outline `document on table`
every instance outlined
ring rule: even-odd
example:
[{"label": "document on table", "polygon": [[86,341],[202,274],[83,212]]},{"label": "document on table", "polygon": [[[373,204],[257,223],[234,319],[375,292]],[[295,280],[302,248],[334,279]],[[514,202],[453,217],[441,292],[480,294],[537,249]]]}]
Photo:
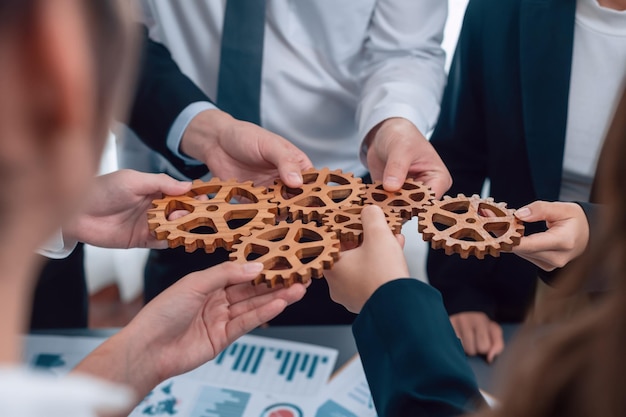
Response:
[{"label": "document on table", "polygon": [[356,355],[336,373],[325,387],[320,397],[321,402],[315,417],[377,417],[377,415],[361,361],[359,356]]},{"label": "document on table", "polygon": [[[320,395],[324,390],[337,358],[337,350],[319,346],[256,336],[247,335],[240,338],[215,359],[190,372],[173,378],[160,384],[131,413],[130,417],[157,416],[214,417],[314,417],[320,403]],[[24,360],[27,364],[61,375],[73,367],[104,339],[95,338],[42,336],[27,336]]]}]

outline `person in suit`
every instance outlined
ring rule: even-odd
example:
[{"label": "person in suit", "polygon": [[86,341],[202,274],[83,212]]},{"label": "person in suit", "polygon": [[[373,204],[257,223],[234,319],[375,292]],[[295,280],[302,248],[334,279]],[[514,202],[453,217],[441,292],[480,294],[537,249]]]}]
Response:
[{"label": "person in suit", "polygon": [[[452,174],[454,184],[447,194],[480,194],[486,181],[490,183],[489,194],[497,201],[507,202],[509,208],[520,208],[536,200],[574,202],[588,202],[603,138],[622,87],[626,81],[626,17],[616,2],[601,0],[520,0],[503,2],[486,0],[474,0],[469,3],[444,95],[441,114],[431,141]],[[538,274],[544,274],[537,266],[511,254],[504,254],[497,258],[463,260],[458,255],[448,256],[441,251],[430,250],[427,265],[429,283],[441,291],[447,311],[467,353],[485,355],[490,363],[503,347],[502,333],[498,322],[520,322],[532,304]],[[571,205],[572,214],[581,217],[586,206]],[[543,229],[542,223],[535,223],[526,228],[529,234]],[[563,264],[554,258],[547,270]]]},{"label": "person in suit", "polygon": [[[31,0],[0,2],[0,137],[0,223],[3,233],[0,249],[0,399],[3,417],[27,417],[49,415],[76,417],[101,415],[126,417],[134,405],[164,379],[190,370],[212,359],[239,336],[275,316],[289,303],[302,297],[306,288],[301,284],[275,290],[251,286],[249,282],[263,270],[260,263],[227,263],[186,276],[143,309],[130,325],[105,341],[79,364],[71,374],[62,378],[28,369],[22,363],[23,335],[27,330],[28,312],[40,262],[35,252],[62,226],[65,238],[74,238],[112,247],[140,246],[157,240],[150,237],[144,217],[151,200],[149,191],[182,192],[190,186],[167,177],[122,171],[93,180],[115,106],[124,101],[133,54],[127,21],[120,16],[124,2],[105,0],[63,0],[59,1]],[[89,194],[92,187],[103,193]]]},{"label": "person in suit", "polygon": [[[141,140],[168,159],[155,161],[152,170],[168,172],[177,177],[191,170],[203,169],[220,178],[254,179],[256,173],[233,172],[210,151],[211,139],[206,126],[219,125],[226,112],[238,120],[257,124],[289,140],[306,153],[317,168],[341,169],[366,179],[383,180],[386,190],[397,190],[408,175],[424,180],[440,197],[450,185],[450,176],[424,135],[431,130],[437,116],[444,79],[444,55],[440,45],[446,14],[446,2],[431,0],[414,3],[391,0],[382,0],[338,5],[327,0],[306,3],[207,1],[183,3],[175,1],[142,1],[144,19],[152,37],[170,50],[178,66],[203,91],[204,99],[192,93],[186,106],[172,123],[153,124],[153,107],[168,103],[169,97],[144,96],[143,105],[137,105],[131,122],[141,119],[160,127],[160,134],[134,128]],[[144,285],[146,301],[173,283],[174,278],[195,269],[228,260],[228,252],[220,248],[208,256],[200,252],[189,254],[179,248],[166,251],[152,251],[147,262]],[[325,281],[315,280],[302,303],[290,307],[274,324],[297,324],[350,323],[354,317],[329,299]],[[251,8],[260,19],[249,18],[243,23],[237,23],[243,12]],[[250,96],[256,98],[254,112],[240,105]],[[239,50],[247,53],[245,60],[233,64],[231,57]],[[249,136],[235,135],[237,143],[246,143]],[[244,72],[235,84],[229,74]],[[246,40],[245,46],[232,47],[238,38]],[[127,149],[122,151],[136,162],[136,154]],[[272,185],[272,178],[268,176],[260,185]],[[173,77],[177,77],[175,66],[169,65]],[[138,147],[136,143],[126,140],[124,145]],[[163,62],[170,58],[160,49]],[[164,72],[157,75],[160,82],[166,77]],[[247,58],[260,56],[260,62]]]},{"label": "person in suit", "polygon": [[[595,222],[590,239],[578,245],[586,252],[578,258],[578,250],[571,250],[563,260],[576,262],[577,267],[563,272],[548,300],[549,309],[541,313],[538,321],[527,322],[518,333],[509,353],[506,371],[495,395],[498,404],[492,408],[485,406],[460,341],[448,318],[441,295],[435,288],[410,277],[402,249],[403,237],[391,233],[381,209],[374,205],[363,208],[363,243],[359,248],[346,251],[326,275],[333,299],[359,315],[352,328],[357,346],[378,414],[390,417],[441,416],[458,416],[462,415],[495,416],[571,417],[592,415],[621,416],[626,412],[626,398],[623,394],[626,362],[624,358],[626,314],[626,169],[622,161],[626,151],[626,90],[624,90],[602,152],[603,162],[598,171],[597,192],[605,203],[603,216]],[[519,253],[536,260],[538,266],[552,257],[551,250],[560,251],[580,225],[562,210],[562,202],[540,203],[546,218],[554,219],[549,230],[521,238]],[[571,295],[586,292],[599,281],[604,285],[604,293],[584,308],[573,312],[567,307]],[[539,323],[548,318],[550,322],[548,331]]]}]

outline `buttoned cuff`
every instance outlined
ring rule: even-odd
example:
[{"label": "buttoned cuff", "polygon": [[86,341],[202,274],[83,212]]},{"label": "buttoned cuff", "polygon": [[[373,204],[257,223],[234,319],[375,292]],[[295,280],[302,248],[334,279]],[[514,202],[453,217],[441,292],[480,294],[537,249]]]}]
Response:
[{"label": "buttoned cuff", "polygon": [[184,132],[193,118],[203,111],[217,109],[216,106],[209,102],[194,102],[186,107],[177,117],[169,130],[166,141],[168,149],[175,155],[183,161],[186,165],[195,166],[203,165],[203,163],[195,159],[183,154],[180,150],[180,146]]}]

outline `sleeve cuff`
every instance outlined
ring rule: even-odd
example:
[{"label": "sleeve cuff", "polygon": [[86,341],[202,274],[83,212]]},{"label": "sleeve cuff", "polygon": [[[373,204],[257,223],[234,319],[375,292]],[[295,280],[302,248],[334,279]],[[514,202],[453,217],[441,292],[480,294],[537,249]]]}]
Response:
[{"label": "sleeve cuff", "polygon": [[201,112],[218,108],[210,102],[194,102],[186,107],[176,118],[169,131],[166,139],[168,148],[172,153],[183,161],[188,165],[193,166],[203,165],[203,163],[184,154],[180,150],[180,146],[184,132],[191,121],[195,117]]},{"label": "sleeve cuff", "polygon": [[60,229],[36,252],[39,254],[48,258],[53,259],[63,259],[69,256],[73,252],[76,247],[78,242],[74,240],[70,240],[64,239],[63,235]]}]

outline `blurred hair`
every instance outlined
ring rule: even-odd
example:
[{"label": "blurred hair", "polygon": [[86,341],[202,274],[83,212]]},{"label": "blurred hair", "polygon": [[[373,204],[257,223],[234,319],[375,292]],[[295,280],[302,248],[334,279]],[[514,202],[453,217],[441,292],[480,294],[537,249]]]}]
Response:
[{"label": "blurred hair", "polygon": [[[598,183],[601,200],[607,203],[602,212],[596,239],[591,242],[585,254],[559,278],[559,285],[546,301],[550,308],[545,313],[549,318],[549,324],[539,324],[542,320],[527,321],[512,348],[509,357],[513,361],[508,369],[503,391],[498,394],[501,404],[493,410],[484,410],[479,414],[484,416],[529,417],[559,416],[568,417],[591,416],[614,417],[626,416],[626,354],[626,165],[623,160],[626,155],[626,90],[620,101],[604,145],[598,168]],[[606,286],[606,292],[583,309],[573,313],[567,309],[569,296],[586,292],[590,280],[600,279]]]},{"label": "blurred hair", "polygon": [[[87,31],[88,43],[92,52],[95,101],[94,106],[100,116],[100,125],[96,126],[96,134],[103,135],[108,130],[112,110],[118,115],[124,114],[130,97],[125,92],[130,91],[129,84],[136,63],[131,58],[135,47],[126,15],[126,2],[119,0],[76,0],[77,6],[83,9]],[[32,34],[36,29],[33,25],[36,8],[39,3],[48,0],[0,0],[0,32],[4,35],[14,30],[26,46],[32,39]]]}]

